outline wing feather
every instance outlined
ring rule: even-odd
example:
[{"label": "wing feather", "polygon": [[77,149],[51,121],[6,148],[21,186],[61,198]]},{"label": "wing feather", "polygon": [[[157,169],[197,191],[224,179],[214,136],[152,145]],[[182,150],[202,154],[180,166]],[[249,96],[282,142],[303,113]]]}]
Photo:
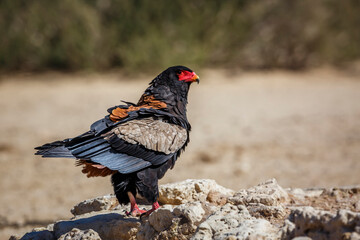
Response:
[{"label": "wing feather", "polygon": [[150,150],[167,154],[172,154],[180,150],[188,140],[188,135],[187,130],[177,125],[165,122],[160,119],[155,119],[151,117],[149,118],[137,119],[126,122],[117,126],[103,136],[108,140],[114,136],[127,142],[133,144],[137,144],[142,146]]},{"label": "wing feather", "polygon": [[44,145],[38,148],[37,154],[46,157],[71,157],[83,160],[90,164],[100,164],[109,169],[115,171],[125,174],[135,172],[151,166],[158,166],[171,159],[173,165],[180,150],[185,146],[188,141],[188,130],[178,125],[166,122],[162,117],[168,118],[169,113],[156,109],[146,109],[142,108],[137,111],[129,112],[127,117],[115,123],[110,120],[108,116],[103,119],[96,122],[92,125],[91,130],[77,137]]}]

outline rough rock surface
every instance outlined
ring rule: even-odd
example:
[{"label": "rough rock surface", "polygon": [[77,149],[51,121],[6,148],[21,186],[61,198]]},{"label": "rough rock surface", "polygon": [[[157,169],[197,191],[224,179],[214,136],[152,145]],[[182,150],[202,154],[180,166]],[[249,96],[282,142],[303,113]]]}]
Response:
[{"label": "rough rock surface", "polygon": [[317,210],[311,207],[305,207],[303,208],[293,208],[289,217],[290,220],[285,223],[283,235],[285,239],[292,239],[292,237],[306,235],[311,238],[316,239],[360,239],[360,213],[356,213],[346,210],[339,210],[335,213],[327,211]]},{"label": "rough rock surface", "polygon": [[198,226],[198,229],[194,235],[191,239],[195,240],[208,239],[246,239],[250,238],[257,239],[274,239],[278,238],[277,228],[276,228],[267,221],[263,219],[259,218],[252,217],[246,207],[242,205],[238,205],[226,204],[212,214],[203,222]]},{"label": "rough rock surface", "polygon": [[98,233],[91,229],[82,230],[75,228],[70,231],[60,236],[59,240],[66,240],[70,239],[75,240],[101,240],[101,239]]},{"label": "rough rock surface", "polygon": [[[59,221],[44,228],[35,229],[31,232],[24,235],[21,239],[87,239],[91,240],[106,239],[137,239],[141,240],[154,239],[293,239],[360,239],[360,187],[354,187],[327,189],[284,189],[278,185],[275,179],[271,179],[257,186],[235,192],[218,185],[212,180],[188,180],[178,183],[164,185],[160,187],[160,201],[162,206],[148,217],[139,218],[129,217],[123,213],[130,207],[117,205],[114,196],[110,195],[84,201],[75,206],[71,211],[74,215],[74,219]],[[20,239],[14,236],[10,239]],[[139,205],[149,208],[150,206]]]},{"label": "rough rock surface", "polygon": [[79,215],[90,212],[95,211],[109,210],[112,209],[118,205],[118,204],[117,200],[115,196],[111,194],[100,197],[86,200],[76,205],[70,210],[71,212],[74,216]]},{"label": "rough rock surface", "polygon": [[207,180],[197,180],[189,179],[181,182],[162,185],[159,188],[159,195],[160,193],[159,202],[161,204],[167,204],[178,205],[183,203],[195,201],[199,201],[203,202],[206,201],[210,192],[210,197],[216,195],[217,195],[216,200],[214,198],[213,201],[215,201],[222,197],[225,198],[234,194],[233,190],[225,188],[219,185],[213,180],[205,179]]}]

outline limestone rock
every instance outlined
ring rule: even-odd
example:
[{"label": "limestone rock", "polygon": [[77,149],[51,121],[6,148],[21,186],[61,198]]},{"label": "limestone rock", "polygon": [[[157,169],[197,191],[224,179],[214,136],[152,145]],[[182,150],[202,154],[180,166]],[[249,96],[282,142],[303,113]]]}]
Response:
[{"label": "limestone rock", "polygon": [[183,216],[190,224],[197,225],[203,218],[206,213],[202,206],[203,205],[199,202],[195,202],[193,203],[183,204],[178,206],[174,208],[174,214],[179,217]]},{"label": "limestone rock", "polygon": [[125,217],[121,213],[115,212],[110,212],[106,213],[102,212],[101,213],[97,213],[86,215],[82,215],[82,217],[73,220],[65,221],[59,221],[55,223],[54,228],[54,234],[56,238],[60,238],[59,237],[75,228],[83,230],[91,229],[98,233],[101,239],[136,239],[136,235],[139,227],[141,224],[138,218]]},{"label": "limestone rock", "polygon": [[154,228],[150,225],[149,221],[144,221],[146,222],[142,224],[141,227],[138,232],[136,237],[137,237],[138,240],[143,240],[154,239],[156,234],[156,232]]},{"label": "limestone rock", "polygon": [[109,194],[104,196],[86,200],[74,206],[71,210],[71,212],[74,216],[92,212],[93,211],[99,211],[112,209],[116,206],[118,205],[118,201],[114,195]]},{"label": "limestone rock", "polygon": [[98,233],[91,229],[84,230],[80,230],[80,229],[75,228],[70,231],[60,236],[61,237],[57,240],[101,240],[100,235],[99,237]]},{"label": "limestone rock", "polygon": [[[21,236],[21,240],[56,240],[55,236],[54,236],[53,232],[52,232],[48,230],[44,230],[38,231],[34,230],[34,231],[27,233],[22,237]],[[11,236],[10,238],[11,240],[20,239],[16,237],[14,237],[16,236]]]},{"label": "limestone rock", "polygon": [[[212,180],[189,180],[177,183],[160,186],[160,201],[163,205],[149,216],[141,218],[129,217],[125,215],[125,210],[129,210],[129,206],[118,205],[116,199],[111,195],[83,201],[71,210],[75,216],[72,220],[60,221],[43,228],[37,228],[32,232],[25,234],[22,239],[62,239],[128,239],[132,240],[163,239],[250,239],[347,239],[352,240],[360,238],[360,187],[335,188],[327,189],[323,188],[309,189],[284,189],[277,184],[276,180],[272,179],[253,187],[235,192],[218,185]],[[150,208],[151,206],[138,205],[142,208]],[[20,238],[11,237],[15,240]]]},{"label": "limestone rock", "polygon": [[230,204],[226,204],[217,211],[210,216],[203,222],[199,225],[198,230],[195,234],[191,239],[193,240],[208,239],[277,239],[278,237],[277,229],[265,219],[257,219],[251,216],[247,210],[245,206],[240,205],[236,206]]},{"label": "limestone rock", "polygon": [[[176,235],[178,239],[180,235],[186,239],[187,239],[194,233],[198,225],[204,217],[206,213],[202,206],[201,202],[196,202],[192,203],[187,203],[176,206],[169,205],[165,205],[151,214],[148,219],[149,225],[145,225],[146,228],[140,230],[141,237],[139,234],[138,237],[140,239],[150,239],[145,237],[145,230],[146,229],[152,233],[151,238],[158,237],[162,239],[171,239]],[[150,225],[155,231],[149,229]]]},{"label": "limestone rock", "polygon": [[160,193],[159,202],[162,204],[168,204],[177,205],[188,202],[199,201],[203,202],[207,200],[209,194],[210,192],[213,196],[216,192],[218,195],[227,196],[225,197],[231,196],[235,193],[233,190],[225,188],[217,184],[214,180],[206,179],[197,180],[189,179],[184,181],[176,183],[161,185],[159,188],[159,195]]},{"label": "limestone rock", "polygon": [[240,204],[244,205],[248,205],[252,203],[260,203],[267,206],[275,206],[288,200],[288,195],[286,191],[282,187],[278,185],[277,181],[274,178],[269,180],[254,187],[248,189],[244,189],[239,191],[234,194],[234,196],[229,198],[230,202],[236,205]]},{"label": "limestone rock", "polygon": [[[295,227],[291,227],[286,230],[284,230],[283,235],[285,239],[291,239],[298,236],[306,236],[315,239],[352,239],[351,236],[356,237],[357,234],[360,234],[360,213],[357,213],[346,210],[340,210],[335,213],[327,211],[317,210],[311,207],[306,207],[298,208],[298,207],[293,209],[289,217],[289,219]],[[288,221],[287,225],[290,223]],[[285,224],[285,228],[287,227]]]},{"label": "limestone rock", "polygon": [[261,217],[272,217],[279,218],[284,217],[286,213],[284,203],[288,202],[289,198],[288,194],[282,187],[278,185],[276,179],[271,179],[254,187],[247,189],[241,190],[237,192],[227,200],[234,205],[243,205],[247,206],[252,216]]},{"label": "limestone rock", "polygon": [[11,236],[9,240],[20,240],[18,239],[25,240],[45,240],[43,239],[50,240],[54,240],[56,239],[53,232],[53,224],[51,224],[46,227],[43,227],[35,228],[30,232],[26,233],[25,235],[20,238],[16,236]]},{"label": "limestone rock", "polygon": [[149,217],[149,220],[148,220],[150,224],[156,231],[160,232],[168,228],[172,225],[172,221],[174,217],[173,211],[173,207],[170,205],[164,205],[156,211],[152,213]]}]

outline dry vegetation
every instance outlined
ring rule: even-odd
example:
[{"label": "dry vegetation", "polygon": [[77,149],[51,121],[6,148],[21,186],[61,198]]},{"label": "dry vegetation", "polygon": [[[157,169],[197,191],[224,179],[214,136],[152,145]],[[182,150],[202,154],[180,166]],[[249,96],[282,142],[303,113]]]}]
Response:
[{"label": "dry vegetation", "polygon": [[340,65],[360,58],[360,14],[360,2],[356,0],[339,1],[335,0],[318,1],[304,0],[293,1],[271,0],[263,1],[259,0],[211,1],[201,0],[192,2],[177,0],[172,1],[160,0],[154,5],[152,1],[80,0],[76,1],[66,0],[62,1],[32,0],[23,1],[3,0],[0,4],[0,69],[7,71],[22,69],[31,70],[42,70],[50,68],[70,70],[89,69],[104,69],[119,67],[133,73],[148,71],[157,72],[170,65],[184,64],[198,67],[225,66],[233,66],[245,68],[285,68],[296,69],[324,64]]}]

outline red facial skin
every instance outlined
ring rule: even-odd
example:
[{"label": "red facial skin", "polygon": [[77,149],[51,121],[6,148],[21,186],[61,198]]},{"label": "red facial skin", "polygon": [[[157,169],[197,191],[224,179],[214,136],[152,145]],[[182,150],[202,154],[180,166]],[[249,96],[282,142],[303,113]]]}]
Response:
[{"label": "red facial skin", "polygon": [[199,77],[193,72],[191,72],[184,70],[179,74],[178,73],[179,81],[190,82],[198,81],[199,79]]}]

